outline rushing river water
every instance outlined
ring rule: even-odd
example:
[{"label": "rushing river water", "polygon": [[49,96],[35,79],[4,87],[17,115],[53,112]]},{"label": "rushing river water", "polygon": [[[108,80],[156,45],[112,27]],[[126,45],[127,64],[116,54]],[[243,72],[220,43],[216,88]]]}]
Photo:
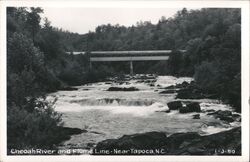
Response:
[{"label": "rushing river water", "polygon": [[[234,122],[229,124],[217,119],[210,115],[206,115],[205,110],[211,109],[216,110],[231,110],[230,106],[222,104],[218,101],[209,99],[191,100],[200,102],[201,109],[204,113],[200,113],[200,119],[193,119],[192,117],[195,113],[180,114],[178,111],[172,111],[169,113],[163,112],[168,109],[167,103],[175,100],[176,93],[168,94],[159,94],[159,92],[164,91],[163,87],[177,84],[185,81],[189,82],[193,79],[188,77],[177,78],[170,76],[157,76],[154,86],[150,85],[150,78],[145,83],[138,74],[136,77],[125,82],[101,82],[79,86],[77,91],[60,91],[50,94],[49,98],[57,97],[58,99],[55,106],[55,110],[63,114],[62,118],[65,126],[76,128],[85,129],[89,132],[78,135],[73,135],[70,140],[66,141],[61,144],[61,148],[81,148],[88,149],[92,147],[98,142],[107,139],[120,137],[124,135],[154,131],[166,132],[170,134],[180,132],[197,132],[203,135],[224,131],[240,125],[240,122]],[[139,91],[107,91],[107,89],[112,86],[119,87],[135,87],[139,89]]]}]

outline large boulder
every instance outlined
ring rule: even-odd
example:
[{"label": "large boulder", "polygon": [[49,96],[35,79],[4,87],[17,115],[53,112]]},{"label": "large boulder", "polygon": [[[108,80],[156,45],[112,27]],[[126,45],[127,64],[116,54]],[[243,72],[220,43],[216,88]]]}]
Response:
[{"label": "large boulder", "polygon": [[[96,152],[93,152],[93,154],[103,154],[98,151],[100,150],[109,150],[109,152],[111,152],[115,149],[123,150],[138,149],[156,149],[163,145],[164,145],[166,138],[166,134],[162,132],[149,132],[145,133],[129,135],[125,135],[118,139],[108,139],[98,143],[95,148]],[[133,154],[132,152],[128,152],[127,154]]]},{"label": "large boulder", "polygon": [[234,119],[232,117],[228,116],[222,116],[220,117],[219,118],[219,119],[225,121],[229,123],[234,122]]},{"label": "large boulder", "polygon": [[191,110],[189,111],[196,112],[201,112],[201,110],[200,106],[198,102],[193,102],[188,104],[185,106]]},{"label": "large boulder", "polygon": [[186,105],[186,106],[179,109],[179,112],[182,113],[198,112],[201,112],[201,110],[200,106],[198,102],[193,102]]},{"label": "large boulder", "polygon": [[168,106],[170,110],[177,110],[182,107],[182,105],[181,101],[175,101],[167,103]]},{"label": "large boulder", "polygon": [[[120,155],[114,152],[114,149],[128,150],[125,154],[124,152],[123,155],[137,155],[139,154],[134,154],[129,150],[134,149],[139,149],[143,150],[150,149],[154,149],[152,150],[159,149],[164,150],[163,154],[168,155],[241,155],[241,127],[237,127],[239,128],[234,128],[230,130],[206,136],[202,136],[195,132],[177,133],[168,136],[163,132],[150,132],[146,133],[129,135],[125,135],[120,138],[116,139],[109,139],[98,143],[94,149],[93,155],[94,154],[102,155],[106,153],[100,152],[100,150],[107,150],[109,151],[108,155]],[[233,152],[223,152],[215,151],[215,148],[225,148],[230,149],[235,151]],[[145,153],[140,155],[149,155],[151,154]],[[152,155],[156,154],[156,152],[153,152]]]},{"label": "large boulder", "polygon": [[179,113],[189,113],[190,112],[186,107],[186,106],[179,108]]},{"label": "large boulder", "polygon": [[227,122],[230,123],[235,121],[238,117],[234,117],[231,111],[227,110],[220,110],[210,113],[206,114],[209,115],[213,115],[214,117]]},{"label": "large boulder", "polygon": [[228,110],[223,110],[225,111],[219,110],[218,109],[217,114],[220,116],[232,116],[232,112]]}]

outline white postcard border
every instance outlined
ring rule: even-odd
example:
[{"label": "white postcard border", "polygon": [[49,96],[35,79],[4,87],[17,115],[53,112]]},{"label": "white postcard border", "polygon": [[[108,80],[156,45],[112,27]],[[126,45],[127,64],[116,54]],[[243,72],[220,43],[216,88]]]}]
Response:
[{"label": "white postcard border", "polygon": [[[0,48],[0,99],[0,115],[1,113],[0,122],[0,161],[10,161],[17,162],[22,161],[29,162],[38,161],[36,162],[49,161],[77,161],[81,162],[86,161],[92,162],[97,161],[139,161],[174,161],[179,162],[184,160],[187,161],[223,161],[244,162],[249,160],[249,106],[248,102],[249,98],[249,46],[249,1],[238,0],[232,1],[221,0],[219,1],[188,1],[190,0],[182,1],[153,1],[149,0],[145,1],[96,1],[63,1],[59,0],[53,1],[27,1],[0,1],[0,21],[1,19],[0,34],[1,41]],[[105,8],[178,8],[182,7],[191,8],[199,8],[203,7],[208,8],[212,7],[221,8],[242,8],[242,73],[241,75],[242,79],[242,156],[162,156],[164,155],[156,156],[98,156],[88,155],[66,156],[49,156],[45,155],[41,156],[7,156],[6,153],[7,144],[6,135],[6,96],[7,98],[6,91],[7,88],[6,83],[6,6],[20,7],[24,6],[28,7],[32,6],[43,7],[66,7]]]}]

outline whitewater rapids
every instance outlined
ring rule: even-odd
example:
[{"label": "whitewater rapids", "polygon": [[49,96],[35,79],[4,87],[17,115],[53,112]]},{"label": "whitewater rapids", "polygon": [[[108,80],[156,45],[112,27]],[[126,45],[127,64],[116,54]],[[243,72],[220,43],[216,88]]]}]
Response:
[{"label": "whitewater rapids", "polygon": [[[215,133],[222,131],[231,129],[234,127],[240,126],[240,122],[234,122],[229,124],[214,118],[213,116],[209,116],[204,113],[200,113],[200,119],[192,119],[192,115],[197,113],[180,114],[178,111],[165,112],[168,108],[167,103],[175,100],[176,93],[168,94],[159,94],[163,89],[165,87],[181,83],[185,81],[190,82],[194,79],[186,77],[177,78],[172,76],[159,76],[155,79],[151,79],[151,81],[155,80],[153,86],[141,80],[135,78],[122,83],[112,82],[101,82],[89,84],[81,86],[77,86],[78,90],[72,91],[59,91],[48,95],[48,100],[52,100],[54,97],[58,99],[55,106],[55,110],[62,113],[62,119],[66,127],[85,129],[89,132],[77,135],[73,135],[70,140],[63,142],[61,146],[63,148],[78,148],[89,149],[93,147],[96,143],[106,139],[117,138],[127,134],[143,133],[153,131],[165,132],[170,134],[180,132],[197,132],[203,135]],[[217,110],[232,110],[231,106],[220,103],[218,100],[204,99],[199,100],[189,100],[200,102],[201,109],[203,112],[210,109]],[[108,87],[135,87],[139,89],[139,91],[107,91]]]}]

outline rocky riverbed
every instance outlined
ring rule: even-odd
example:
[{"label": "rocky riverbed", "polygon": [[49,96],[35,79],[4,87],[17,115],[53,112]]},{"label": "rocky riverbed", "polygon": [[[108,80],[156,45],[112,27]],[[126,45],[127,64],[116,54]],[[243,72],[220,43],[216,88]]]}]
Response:
[{"label": "rocky riverbed", "polygon": [[[214,94],[205,94],[195,86],[192,78],[178,78],[170,76],[139,75],[133,76],[126,76],[122,78],[110,78],[105,82],[92,83],[80,86],[64,89],[55,93],[49,94],[48,99],[58,98],[55,108],[58,112],[62,113],[62,118],[65,124],[65,127],[78,129],[77,134],[71,133],[71,138],[59,144],[58,149],[76,148],[90,150],[109,150],[115,148],[143,148],[148,145],[154,147],[151,149],[164,149],[163,154],[184,154],[199,155],[222,154],[221,151],[226,149],[233,150],[234,154],[240,154],[240,137],[241,115],[237,113],[228,105],[221,103]],[[217,143],[219,138],[221,143]],[[97,152],[93,154],[101,154]]]}]

